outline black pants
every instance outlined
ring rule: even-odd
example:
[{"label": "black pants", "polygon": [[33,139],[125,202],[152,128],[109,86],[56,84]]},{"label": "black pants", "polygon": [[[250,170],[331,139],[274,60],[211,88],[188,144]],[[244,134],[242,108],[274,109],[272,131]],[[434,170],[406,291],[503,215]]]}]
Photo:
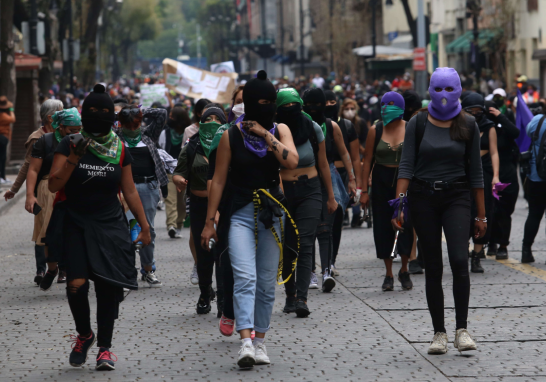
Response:
[{"label": "black pants", "polygon": [[[340,244],[342,234],[343,226],[343,221],[345,214],[348,212],[343,210],[340,205],[335,213],[333,225],[332,232],[333,243],[332,264],[335,264]],[[346,191],[348,192],[348,184],[349,180],[348,173],[345,167],[337,168],[345,186]]]},{"label": "black pants", "polygon": [[223,294],[222,279],[221,272],[219,271],[214,250],[210,251],[207,251],[201,247],[200,242],[201,234],[204,228],[206,221],[208,202],[208,198],[198,197],[190,192],[190,219],[191,231],[193,235],[195,243],[197,263],[197,270],[201,292],[206,292],[212,283],[212,277],[216,262],[216,275],[217,289],[219,290],[219,294]]},{"label": "black pants", "polygon": [[[123,288],[113,286],[99,279],[94,280],[97,303],[97,346],[110,349],[113,335],[114,323],[119,314],[119,304],[123,299]],[[90,310],[88,297],[89,281],[86,281],[86,283],[78,288],[67,285],[67,294],[70,308],[73,315],[76,326],[76,330],[80,335],[85,336],[91,333]]]},{"label": "black pants", "polygon": [[[322,199],[322,207],[319,225],[317,228],[316,235],[319,245],[322,273],[327,269],[329,270],[332,263],[333,255],[333,241],[332,232],[335,213],[329,215],[327,206],[328,198],[328,194],[325,187],[321,187]],[[315,247],[313,244],[312,249],[312,270],[315,271]]]},{"label": "black pants", "polygon": [[233,275],[233,271],[228,251],[226,245],[225,251],[221,253],[219,258],[220,264],[220,270],[222,274],[223,298],[223,305],[222,310],[223,314],[226,318],[234,320],[235,319],[233,303],[234,281]]},{"label": "black pants", "polygon": [[292,263],[297,255],[297,264],[296,273],[284,284],[287,296],[292,296],[297,295],[297,299],[307,301],[308,291],[310,280],[314,245],[317,226],[320,220],[322,208],[322,201],[321,184],[319,178],[316,177],[311,179],[305,179],[283,183],[284,191],[287,202],[287,208],[295,222],[299,233],[299,240],[300,244],[299,255],[297,252],[297,237],[292,225],[287,222],[286,227],[286,233],[283,254],[283,279],[289,278],[292,268]]},{"label": "black pants", "polygon": [[528,216],[525,225],[523,243],[524,246],[532,246],[539,229],[542,218],[546,209],[546,182],[534,182],[527,178],[525,185],[526,192],[529,204]]},{"label": "black pants", "polygon": [[7,147],[9,143],[9,141],[7,137],[3,135],[0,135],[0,178],[6,179],[5,169],[7,154]]},{"label": "black pants", "polygon": [[493,202],[494,204],[494,213],[490,243],[495,244],[499,244],[503,246],[508,246],[510,242],[510,238],[512,221],[511,216],[514,211],[519,192],[519,186],[517,176],[513,176],[514,179],[510,181],[510,185],[500,193],[500,199],[498,200],[494,198]]},{"label": "black pants", "polygon": [[45,246],[41,246],[35,245],[35,252],[36,268],[36,272],[39,273],[45,273],[47,268],[46,261],[45,250]]},{"label": "black pants", "polygon": [[467,322],[470,287],[470,283],[468,267],[468,235],[470,223],[470,190],[427,191],[420,186],[412,183],[409,190],[409,204],[414,226],[422,248],[425,262],[426,293],[427,301],[433,324],[434,332],[446,332],[444,324],[444,299],[442,285],[443,266],[442,255],[442,227],[446,238],[449,259],[453,277],[453,291],[456,314],[456,329],[466,328]]},{"label": "black pants", "polygon": [[[376,164],[373,169],[371,202],[373,218],[373,232],[377,258],[382,259],[389,259],[393,249],[396,234],[392,227],[391,221],[394,211],[388,202],[396,198],[396,179],[398,173],[397,168],[391,168]],[[410,217],[406,217],[404,224],[404,232],[399,233],[397,244],[398,254],[410,257],[413,244],[413,228]]]}]

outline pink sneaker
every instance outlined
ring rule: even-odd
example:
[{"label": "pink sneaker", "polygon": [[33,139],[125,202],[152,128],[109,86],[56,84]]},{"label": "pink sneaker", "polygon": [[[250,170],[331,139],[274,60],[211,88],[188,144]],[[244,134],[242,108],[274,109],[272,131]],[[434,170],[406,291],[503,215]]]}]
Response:
[{"label": "pink sneaker", "polygon": [[251,337],[250,337],[253,342],[255,338],[255,332],[253,329],[251,332]]},{"label": "pink sneaker", "polygon": [[223,314],[219,322],[219,328],[222,335],[227,336],[231,336],[233,335],[234,327],[234,320],[226,318]]}]

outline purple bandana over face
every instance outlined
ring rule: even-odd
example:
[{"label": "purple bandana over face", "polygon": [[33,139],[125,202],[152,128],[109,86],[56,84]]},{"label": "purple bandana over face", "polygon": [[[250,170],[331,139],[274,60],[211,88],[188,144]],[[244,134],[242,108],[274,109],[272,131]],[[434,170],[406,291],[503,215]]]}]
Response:
[{"label": "purple bandana over face", "polygon": [[[462,92],[461,82],[458,74],[455,69],[447,67],[440,67],[435,70],[431,77],[429,88],[429,92],[431,99],[431,101],[428,106],[429,113],[435,118],[442,121],[446,121],[452,119],[460,113],[462,107],[459,101],[459,98]],[[447,91],[446,88],[452,88],[452,91]]]},{"label": "purple bandana over face", "polygon": [[[239,128],[243,135],[244,144],[247,150],[248,150],[259,157],[262,158],[267,154],[267,150],[268,146],[264,138],[248,133],[244,128]],[[272,128],[268,131],[274,136],[276,129],[276,124],[274,124]],[[243,114],[235,122],[235,125],[243,121],[245,114]]]}]

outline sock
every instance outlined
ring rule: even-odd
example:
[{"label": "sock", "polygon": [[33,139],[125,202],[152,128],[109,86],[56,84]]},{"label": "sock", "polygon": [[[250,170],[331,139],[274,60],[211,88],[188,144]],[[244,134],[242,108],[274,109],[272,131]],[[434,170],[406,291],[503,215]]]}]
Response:
[{"label": "sock", "polygon": [[253,344],[255,346],[260,345],[258,344],[263,344],[263,343],[265,339],[266,338],[261,338],[255,337]]},{"label": "sock", "polygon": [[244,338],[242,339],[243,345],[252,345],[252,342],[250,338]]}]

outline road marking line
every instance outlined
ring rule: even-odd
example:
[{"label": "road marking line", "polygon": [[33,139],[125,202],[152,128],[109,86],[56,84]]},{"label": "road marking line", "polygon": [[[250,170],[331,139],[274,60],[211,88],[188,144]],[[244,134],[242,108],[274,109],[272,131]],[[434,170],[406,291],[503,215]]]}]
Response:
[{"label": "road marking line", "polygon": [[523,264],[518,261],[510,258],[506,260],[496,260],[497,262],[502,264],[508,267],[540,279],[546,282],[546,271],[535,267],[529,264]]}]

